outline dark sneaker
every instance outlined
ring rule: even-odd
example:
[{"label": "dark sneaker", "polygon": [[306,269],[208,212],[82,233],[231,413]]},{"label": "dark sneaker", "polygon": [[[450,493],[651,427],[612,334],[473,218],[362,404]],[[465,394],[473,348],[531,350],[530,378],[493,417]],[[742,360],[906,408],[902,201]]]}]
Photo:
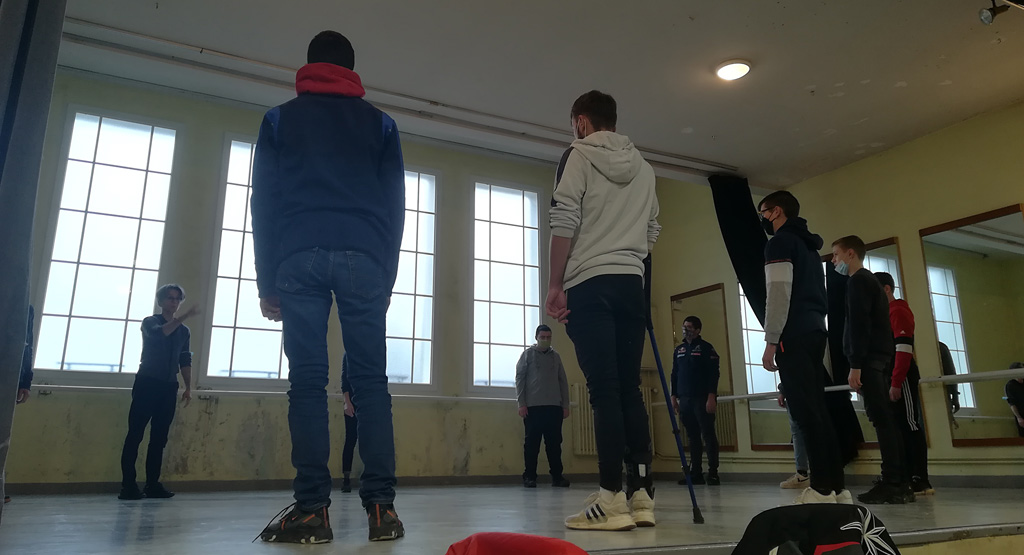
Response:
[{"label": "dark sneaker", "polygon": [[349,493],[352,491],[351,484],[351,480],[349,479],[344,479],[341,487],[341,491],[344,493]]},{"label": "dark sneaker", "polygon": [[[892,484],[880,483],[872,487],[869,491],[857,496],[857,498],[861,503],[868,504],[904,504],[908,502],[906,491],[906,486],[897,486]],[[913,498],[912,493],[909,497]]]},{"label": "dark sneaker", "polygon": [[[702,471],[698,472],[692,471],[691,470],[690,475],[693,485],[704,485],[708,482],[705,481],[704,475]],[[686,481],[684,476],[684,479],[680,480],[679,483],[681,485],[686,485]]]},{"label": "dark sneaker", "polygon": [[10,503],[11,501],[11,497],[5,495],[4,498],[4,503]]},{"label": "dark sneaker", "polygon": [[333,540],[333,533],[329,522],[328,507],[322,507],[311,512],[303,511],[293,504],[280,511],[258,537],[265,542],[311,544],[327,543]]},{"label": "dark sneaker", "polygon": [[405,533],[403,524],[398,517],[392,504],[375,504],[367,507],[368,520],[369,526],[369,541],[386,541],[395,540],[404,537]]},{"label": "dark sneaker", "polygon": [[570,481],[560,476],[552,479],[552,487],[561,488],[567,488],[571,486]]},{"label": "dark sneaker", "polygon": [[911,481],[911,486],[915,495],[931,495],[935,494],[935,490],[928,479],[914,476]]},{"label": "dark sneaker", "polygon": [[118,499],[125,500],[136,500],[143,499],[143,494],[136,484],[122,486]]},{"label": "dark sneaker", "polygon": [[143,492],[147,498],[154,499],[167,499],[173,497],[175,494],[166,489],[161,483],[158,482],[154,484],[147,484],[145,487]]},{"label": "dark sneaker", "polygon": [[707,484],[713,486],[717,486],[721,484],[720,478],[717,472],[709,472],[707,476]]},{"label": "dark sneaker", "polygon": [[537,484],[536,479],[526,478],[524,476],[523,481],[523,487],[526,488],[536,488]]}]

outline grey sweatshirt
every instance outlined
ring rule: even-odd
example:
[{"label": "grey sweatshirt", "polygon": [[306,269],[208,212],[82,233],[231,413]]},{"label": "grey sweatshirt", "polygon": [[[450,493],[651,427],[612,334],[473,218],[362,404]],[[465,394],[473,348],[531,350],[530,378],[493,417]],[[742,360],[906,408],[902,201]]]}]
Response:
[{"label": "grey sweatshirt", "polygon": [[562,362],[559,355],[552,347],[545,352],[534,345],[525,350],[517,363],[515,379],[518,407],[547,406],[560,406],[564,409],[570,408],[568,385]]},{"label": "grey sweatshirt", "polygon": [[568,289],[597,275],[618,274],[643,275],[643,261],[659,234],[661,227],[657,221],[659,207],[655,191],[655,176],[652,167],[643,158],[628,137],[609,131],[600,131],[573,142],[559,171],[550,211],[550,226],[553,235],[572,239],[572,245],[564,276],[564,288]]}]

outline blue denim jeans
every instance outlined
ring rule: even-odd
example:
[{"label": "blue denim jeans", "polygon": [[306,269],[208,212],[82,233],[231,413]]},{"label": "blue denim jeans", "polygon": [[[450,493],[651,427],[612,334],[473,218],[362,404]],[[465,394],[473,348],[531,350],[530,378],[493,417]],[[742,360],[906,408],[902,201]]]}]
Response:
[{"label": "blue denim jeans", "polygon": [[798,423],[793,419],[792,414],[787,410],[791,431],[792,441],[794,448],[794,457],[797,470],[807,472],[809,469],[807,450],[803,433]]},{"label": "blue denim jeans", "polygon": [[289,425],[292,441],[292,462],[297,471],[293,486],[298,507],[308,512],[329,504],[332,482],[328,464],[330,449],[327,396],[328,374],[327,330],[332,301],[337,302],[347,360],[347,374],[358,421],[359,448],[364,467],[360,482],[360,496],[364,506],[393,503],[395,495],[395,457],[391,397],[388,390],[385,332],[387,301],[383,269],[367,255],[350,251],[331,251],[315,248],[291,254],[279,266],[277,281],[282,313],[284,349],[289,361]]}]

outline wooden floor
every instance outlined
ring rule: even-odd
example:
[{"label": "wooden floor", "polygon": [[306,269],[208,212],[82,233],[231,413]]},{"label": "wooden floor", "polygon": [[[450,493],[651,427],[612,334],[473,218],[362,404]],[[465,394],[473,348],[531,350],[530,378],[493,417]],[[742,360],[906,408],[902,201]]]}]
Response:
[{"label": "wooden floor", "polygon": [[[579,509],[584,498],[597,487],[589,483],[566,490],[541,486],[534,491],[512,486],[488,487],[400,488],[396,506],[408,532],[400,541],[370,544],[367,540],[366,522],[356,494],[335,493],[330,513],[336,542],[321,547],[250,544],[274,514],[291,502],[290,492],[182,493],[169,500],[120,501],[109,495],[47,496],[19,496],[5,508],[0,535],[0,554],[46,553],[64,555],[125,553],[136,554],[236,554],[333,553],[443,555],[450,544],[478,531],[506,531],[537,534],[565,539],[591,552],[616,549],[637,552],[656,547],[737,542],[750,518],[761,511],[790,502],[796,492],[779,490],[775,485],[726,484],[718,488],[698,487],[698,498],[707,524],[693,525],[689,498],[684,487],[662,482],[657,489],[658,527],[627,532],[581,532],[564,529],[563,517]],[[883,506],[872,509],[891,530],[899,532],[1024,521],[1021,490],[977,489],[941,489],[937,495],[907,506]]]}]

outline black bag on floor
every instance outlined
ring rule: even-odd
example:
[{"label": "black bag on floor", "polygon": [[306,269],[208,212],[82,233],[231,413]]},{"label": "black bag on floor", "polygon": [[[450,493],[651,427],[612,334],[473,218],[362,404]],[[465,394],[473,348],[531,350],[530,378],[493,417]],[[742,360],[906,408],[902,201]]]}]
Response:
[{"label": "black bag on floor", "polygon": [[808,504],[782,507],[764,511],[752,519],[732,555],[899,555],[899,551],[882,522],[865,507],[856,505]]}]

